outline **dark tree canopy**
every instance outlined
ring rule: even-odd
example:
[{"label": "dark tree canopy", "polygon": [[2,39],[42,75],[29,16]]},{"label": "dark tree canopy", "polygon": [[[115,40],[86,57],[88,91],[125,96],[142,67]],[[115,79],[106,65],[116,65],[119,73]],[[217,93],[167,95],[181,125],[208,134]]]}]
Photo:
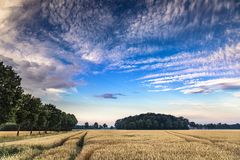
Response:
[{"label": "dark tree canopy", "polygon": [[12,121],[14,118],[15,109],[19,103],[20,98],[21,100],[21,95],[23,92],[23,91],[20,85],[21,85],[21,79],[17,74],[12,68],[11,66],[6,66],[2,63],[4,62],[0,62],[0,124],[3,123],[10,121]]},{"label": "dark tree canopy", "polygon": [[33,130],[38,130],[40,134],[40,130],[45,130],[46,133],[48,129],[54,131],[66,130],[64,131],[72,130],[77,123],[78,122],[76,118],[73,114],[68,114],[58,109],[54,105],[50,104],[45,104],[43,105],[40,98],[37,98],[29,94],[23,94],[23,91],[21,87],[21,79],[10,66],[6,66],[0,61],[0,124],[0,128],[9,128],[1,126],[6,126],[9,124],[13,125],[15,122],[15,127],[10,127],[18,130],[17,134],[18,136],[21,129],[26,130],[30,130],[30,135]]},{"label": "dark tree canopy", "polygon": [[115,127],[118,129],[128,129],[145,130],[164,129],[189,129],[188,125],[189,123],[188,119],[181,117],[177,117],[170,115],[161,114],[149,113],[145,113],[147,114],[142,114],[134,116],[130,116],[122,119],[117,120],[115,123]]},{"label": "dark tree canopy", "polygon": [[97,122],[95,122],[93,126],[95,128],[93,129],[98,129],[99,126]]},{"label": "dark tree canopy", "polygon": [[86,129],[90,128],[89,127],[89,123],[87,122],[85,122],[84,127]]}]

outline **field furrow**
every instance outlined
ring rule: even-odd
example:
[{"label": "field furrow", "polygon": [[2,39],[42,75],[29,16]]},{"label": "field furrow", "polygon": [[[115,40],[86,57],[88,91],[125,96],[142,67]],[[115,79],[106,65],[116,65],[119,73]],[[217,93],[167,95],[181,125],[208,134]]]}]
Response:
[{"label": "field furrow", "polygon": [[[173,132],[176,134],[191,138],[191,137],[195,139],[199,139],[200,143],[201,141],[204,142],[209,142],[213,145],[214,145],[219,148],[229,151],[233,154],[235,154],[240,160],[240,143],[239,145],[237,138],[234,142],[232,141],[220,139],[216,140],[213,140],[209,138],[205,137],[200,134],[201,135],[196,135],[196,132],[194,135],[194,132],[191,132],[188,134],[181,132]],[[239,133],[239,137],[240,139],[240,135]],[[214,136],[213,134],[212,136]],[[217,136],[216,134],[215,136]]]},{"label": "field furrow", "polygon": [[[65,133],[57,135],[47,136],[48,137],[35,138],[24,140],[20,140],[15,142],[10,142],[2,143],[0,144],[1,150],[5,150],[4,154],[2,155],[0,159],[2,160],[6,160],[19,159],[19,160],[32,159],[40,154],[45,150],[49,150],[48,149],[57,147],[62,145],[71,137],[77,134],[79,134],[75,132],[67,132],[69,133]],[[12,152],[12,151],[16,151],[17,152]]]},{"label": "field furrow", "polygon": [[75,158],[81,147],[82,140],[86,133],[81,132],[77,134],[68,138],[63,144],[54,148],[48,149],[50,150],[45,150],[39,155],[31,159],[38,160],[42,160],[40,159],[49,160],[60,160],[71,159],[75,159]]}]

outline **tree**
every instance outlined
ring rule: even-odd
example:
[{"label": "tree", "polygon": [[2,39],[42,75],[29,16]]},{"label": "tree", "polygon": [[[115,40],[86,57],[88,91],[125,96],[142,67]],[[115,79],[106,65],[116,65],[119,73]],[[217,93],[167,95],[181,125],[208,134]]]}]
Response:
[{"label": "tree", "polygon": [[89,128],[89,123],[87,122],[85,122],[84,128],[87,129]]},{"label": "tree", "polygon": [[27,117],[29,121],[30,129],[30,135],[32,134],[33,128],[33,126],[34,128],[37,124],[39,113],[40,107],[42,104],[40,98],[38,98],[32,97],[30,101],[29,108],[30,106],[29,110],[30,114],[28,114],[29,116]]},{"label": "tree", "polygon": [[26,113],[25,122],[29,126],[30,130],[30,136],[32,133],[33,127],[35,127],[37,123],[40,107],[42,104],[40,99],[38,98],[36,98],[30,95],[31,94],[27,94],[22,96],[22,104],[20,108],[20,110],[22,110]]},{"label": "tree", "polygon": [[141,118],[140,120],[137,120],[136,123],[138,129],[144,129],[144,122]]},{"label": "tree", "polygon": [[30,122],[29,122],[28,118],[30,113],[29,109],[28,105],[29,106],[31,98],[31,95],[27,94],[28,95],[23,94],[21,98],[21,103],[18,108],[16,112],[16,122],[18,126],[17,136],[19,136],[19,133],[22,125],[28,126]]},{"label": "tree", "polygon": [[152,123],[151,119],[147,119],[145,123],[146,124],[146,128],[149,129],[151,129],[152,125]]},{"label": "tree", "polygon": [[158,129],[159,128],[159,124],[157,120],[153,120],[152,127],[152,129]]},{"label": "tree", "polygon": [[173,129],[172,121],[169,119],[168,118],[165,122],[165,126],[167,126],[167,129]]},{"label": "tree", "polygon": [[50,112],[51,104],[44,104],[42,107],[46,114],[45,116],[46,118],[46,122],[44,127],[43,125],[43,128],[46,135],[47,133],[48,128],[49,130],[49,122],[51,117],[50,116]]},{"label": "tree", "polygon": [[0,62],[0,124],[10,121],[12,121],[14,120],[14,116],[16,109],[16,108],[19,104],[23,91],[20,85],[21,85],[21,79],[10,66],[6,66],[2,63],[4,62]]},{"label": "tree", "polygon": [[68,118],[66,113],[64,112],[62,112],[61,115],[61,130],[63,130],[67,131],[68,129]]},{"label": "tree", "polygon": [[134,122],[130,122],[128,126],[128,129],[136,129],[136,123]]},{"label": "tree", "polygon": [[105,122],[103,125],[103,128],[107,128],[108,126]]},{"label": "tree", "polygon": [[39,112],[37,123],[38,131],[39,129],[39,133],[40,135],[40,130],[45,128],[47,121],[47,113],[48,115],[47,110],[43,109],[45,108],[41,106]]},{"label": "tree", "polygon": [[71,114],[67,114],[67,118],[68,124],[67,122],[68,126],[68,130],[72,130],[72,128],[74,128],[78,122],[77,117],[76,119],[75,115]]},{"label": "tree", "polygon": [[95,128],[93,129],[98,129],[98,123],[96,121],[93,126]]},{"label": "tree", "polygon": [[29,114],[28,111],[22,109],[18,109],[16,112],[16,118],[15,116],[16,122],[17,126],[18,124],[17,136],[19,136],[19,133],[22,125],[26,124],[26,116]]},{"label": "tree", "polygon": [[59,131],[61,130],[62,116],[62,111],[56,108],[57,107],[51,104],[47,104],[46,107],[49,109],[47,109],[49,113],[48,114],[48,119],[47,121],[48,127],[47,126],[48,130]]},{"label": "tree", "polygon": [[77,123],[78,122],[76,118],[73,114],[67,114],[64,112],[62,112],[62,130],[68,131],[72,130],[72,129]]}]

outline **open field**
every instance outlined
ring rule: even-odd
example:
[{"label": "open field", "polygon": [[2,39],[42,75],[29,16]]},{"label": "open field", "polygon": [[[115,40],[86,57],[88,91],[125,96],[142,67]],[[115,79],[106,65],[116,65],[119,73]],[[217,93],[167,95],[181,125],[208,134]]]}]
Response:
[{"label": "open field", "polygon": [[[79,139],[80,139],[82,132],[78,131],[79,132],[70,132],[59,134],[42,137],[33,138],[14,141],[2,143],[0,143],[0,159],[27,159],[33,159],[36,157],[42,155],[40,154],[45,154],[46,149],[47,150],[49,151],[60,146],[62,146],[74,137],[78,135]],[[55,153],[58,154],[58,152]]]},{"label": "open field", "polygon": [[0,146],[3,154],[1,159],[35,159],[39,160],[42,159],[46,160],[55,159],[65,160],[69,159],[86,160],[143,160],[174,159],[178,160],[193,159],[198,160],[207,159],[226,160],[224,159],[233,160],[240,160],[240,131],[234,130],[188,130],[184,131],[180,130],[166,130],[160,131],[152,130],[154,131],[147,130],[143,131],[109,130],[91,130],[85,131],[70,132],[61,134],[15,141],[11,142],[0,143]]}]

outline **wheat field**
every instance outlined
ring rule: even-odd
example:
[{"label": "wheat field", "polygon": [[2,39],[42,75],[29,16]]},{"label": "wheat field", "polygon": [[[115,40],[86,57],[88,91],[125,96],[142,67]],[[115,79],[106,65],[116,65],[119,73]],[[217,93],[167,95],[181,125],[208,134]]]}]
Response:
[{"label": "wheat field", "polygon": [[67,160],[71,159],[82,160],[184,160],[188,159],[195,160],[240,160],[240,131],[234,130],[164,130],[160,131],[154,130],[140,130],[142,131],[132,130],[83,130],[42,137],[40,137],[23,140],[19,140],[10,142],[0,143],[0,147],[7,152],[12,150],[16,151],[8,154],[1,154],[1,160],[22,159],[49,160],[53,159],[58,160]]}]

